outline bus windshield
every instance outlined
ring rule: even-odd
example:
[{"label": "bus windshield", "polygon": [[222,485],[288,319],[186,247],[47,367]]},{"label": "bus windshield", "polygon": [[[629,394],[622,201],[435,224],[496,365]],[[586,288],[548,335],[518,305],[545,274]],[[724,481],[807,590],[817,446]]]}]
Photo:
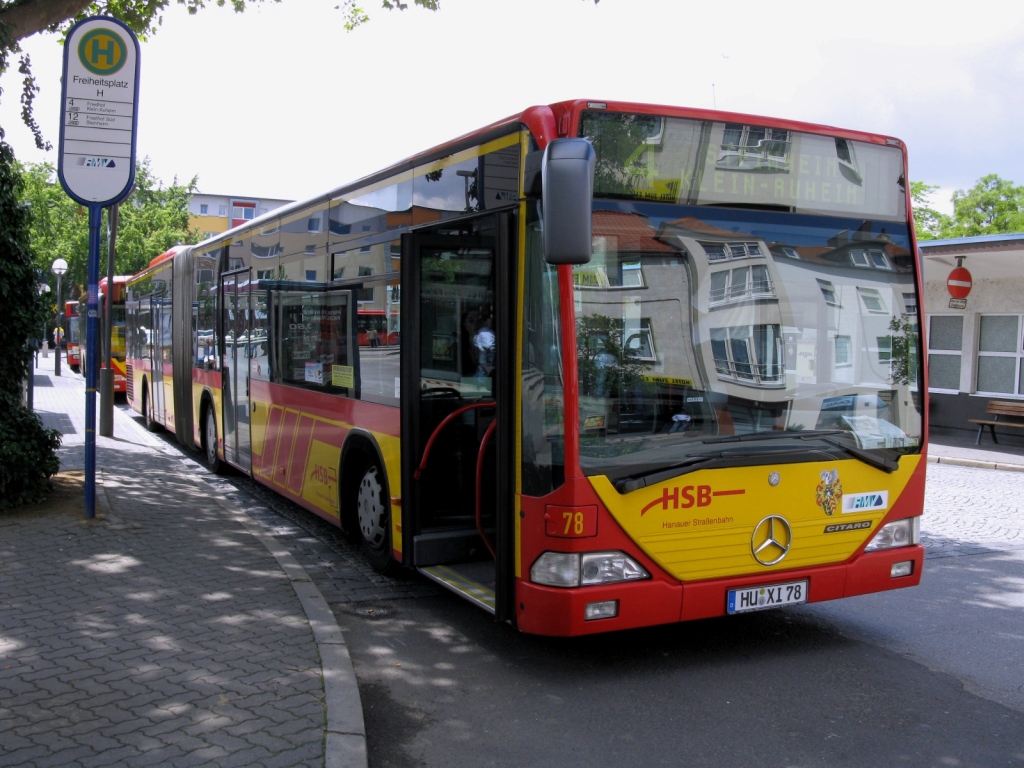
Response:
[{"label": "bus windshield", "polygon": [[593,216],[595,250],[590,263],[573,267],[580,398],[581,462],[586,473],[628,478],[700,460],[764,461],[766,451],[782,460],[807,460],[809,453],[855,455],[892,469],[893,457],[920,446],[922,423],[917,386],[919,366],[913,256],[905,223],[721,208],[598,201]]},{"label": "bus windshield", "polygon": [[581,131],[597,150],[592,261],[573,267],[579,387],[580,460],[584,473],[608,475],[623,491],[697,467],[855,457],[890,472],[900,454],[919,451],[923,436],[918,380],[920,367],[915,262],[907,220],[902,151],[896,147],[749,125],[625,114],[585,112]]}]

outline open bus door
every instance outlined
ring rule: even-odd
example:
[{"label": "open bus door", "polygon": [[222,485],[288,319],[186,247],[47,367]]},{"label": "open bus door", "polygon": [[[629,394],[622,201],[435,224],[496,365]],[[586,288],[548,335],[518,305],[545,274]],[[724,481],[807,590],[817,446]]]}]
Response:
[{"label": "open bus door", "polygon": [[[512,215],[500,214],[446,223],[403,236],[403,292],[407,299],[402,350],[402,546],[405,563],[487,610],[500,622],[514,617],[514,375],[514,283],[511,278]],[[493,359],[475,346],[488,339],[484,323],[489,321],[494,343]]]}]

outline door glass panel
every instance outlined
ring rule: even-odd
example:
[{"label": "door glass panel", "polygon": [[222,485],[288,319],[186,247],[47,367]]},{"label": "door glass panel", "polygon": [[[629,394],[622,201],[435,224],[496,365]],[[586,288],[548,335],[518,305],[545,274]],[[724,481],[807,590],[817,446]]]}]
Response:
[{"label": "door glass panel", "polygon": [[224,351],[222,369],[222,383],[224,399],[224,448],[226,458],[235,461],[237,451],[237,435],[235,410],[233,406],[233,395],[235,387],[235,361],[237,300],[235,275],[223,277],[223,302],[222,323],[224,338]]},{"label": "door glass panel", "polygon": [[495,336],[494,332],[493,249],[480,247],[458,249],[426,248],[422,249],[421,306],[421,390],[449,389],[465,398],[491,397],[493,390]]}]

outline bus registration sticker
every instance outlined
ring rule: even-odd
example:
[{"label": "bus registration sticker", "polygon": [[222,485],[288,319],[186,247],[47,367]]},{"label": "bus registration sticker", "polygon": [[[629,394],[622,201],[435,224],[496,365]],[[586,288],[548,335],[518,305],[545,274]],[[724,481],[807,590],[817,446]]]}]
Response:
[{"label": "bus registration sticker", "polygon": [[808,581],[802,581],[732,590],[727,592],[727,613],[731,614],[805,603],[807,599],[807,587]]}]

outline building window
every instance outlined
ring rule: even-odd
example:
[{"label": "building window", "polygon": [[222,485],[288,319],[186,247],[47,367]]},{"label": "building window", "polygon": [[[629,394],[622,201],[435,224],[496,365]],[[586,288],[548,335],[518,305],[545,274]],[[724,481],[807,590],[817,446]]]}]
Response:
[{"label": "building window", "polygon": [[1024,382],[1021,377],[1021,368],[1024,358],[1021,341],[1021,315],[981,315],[980,320],[980,329],[978,355],[977,392],[982,393],[1015,394],[1024,395]]},{"label": "building window", "polygon": [[880,292],[876,289],[870,288],[857,288],[858,292],[865,308],[869,313],[878,314],[885,314],[887,310],[882,300]]},{"label": "building window", "polygon": [[936,315],[929,318],[928,350],[929,389],[959,392],[962,358],[963,319],[961,315]]},{"label": "building window", "polygon": [[711,290],[710,299],[712,304],[758,298],[775,298],[775,292],[774,287],[769,277],[767,266],[762,264],[755,265],[716,272],[711,274]]},{"label": "building window", "polygon": [[748,384],[752,386],[769,387],[783,386],[783,354],[779,325],[754,325],[711,329],[711,345],[715,369],[720,378]]},{"label": "building window", "polygon": [[[358,303],[359,302],[374,302],[374,290],[373,286],[368,288],[361,288],[356,293]],[[358,277],[368,277],[373,275],[373,267],[361,266],[358,269]]]},{"label": "building window", "polygon": [[827,304],[831,306],[841,306],[837,296],[833,282],[821,279],[816,279]]},{"label": "building window", "polygon": [[778,169],[787,167],[790,144],[789,131],[768,127],[726,123],[716,167],[722,169],[750,170],[763,168]]},{"label": "building window", "polygon": [[321,220],[319,216],[308,218],[307,225],[307,232],[312,233],[319,233],[320,231]]},{"label": "building window", "polygon": [[909,315],[916,316],[918,309],[917,297],[915,293],[903,293],[902,295],[904,302],[904,314]]},{"label": "building window", "polygon": [[638,360],[650,362],[656,362],[656,356],[653,335],[651,328],[651,322],[649,318],[640,318],[639,328],[635,328],[630,332],[627,328],[626,341],[626,347],[633,352]]},{"label": "building window", "polygon": [[886,255],[883,250],[875,248],[859,248],[848,251],[851,264],[858,267],[865,268],[872,268],[891,271],[892,267]]},{"label": "building window", "polygon": [[852,365],[851,351],[852,349],[852,341],[850,336],[837,336],[835,339],[835,367],[848,367]]},{"label": "building window", "polygon": [[884,336],[882,337],[876,337],[877,349],[879,363],[886,364],[890,364],[892,359],[892,336]]},{"label": "building window", "polygon": [[227,205],[219,205],[218,208],[218,216],[223,217],[227,216]]},{"label": "building window", "polygon": [[758,242],[736,242],[715,243],[711,242],[698,242],[706,253],[709,262],[715,262],[733,259],[759,257],[763,256]]},{"label": "building window", "polygon": [[644,279],[640,263],[641,262],[631,262],[623,263],[621,269],[621,285],[624,287],[645,287]]},{"label": "building window", "polygon": [[200,215],[207,215],[208,213],[208,204],[200,204]]}]

